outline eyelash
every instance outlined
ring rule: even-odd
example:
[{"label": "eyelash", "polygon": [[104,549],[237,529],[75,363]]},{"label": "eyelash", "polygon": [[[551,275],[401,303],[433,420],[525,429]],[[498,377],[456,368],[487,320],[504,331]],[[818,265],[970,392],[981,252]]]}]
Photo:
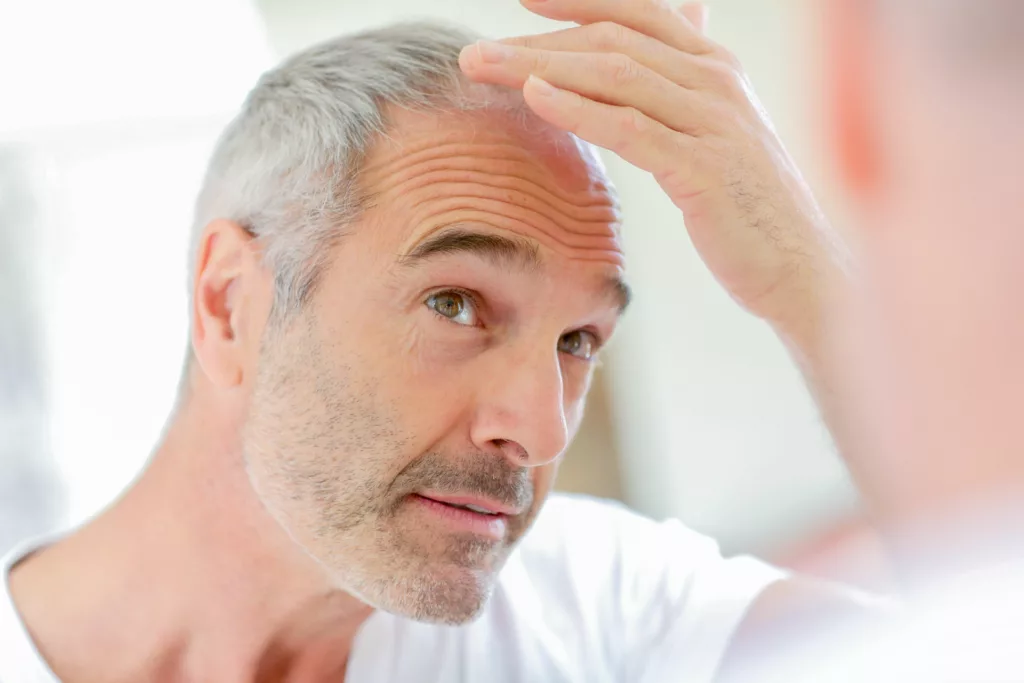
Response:
[{"label": "eyelash", "polygon": [[601,333],[597,329],[590,327],[585,327],[577,330],[573,330],[573,332],[579,331],[582,332],[586,332],[592,335],[595,341],[596,347],[595,351],[600,351],[604,346],[605,340]]},{"label": "eyelash", "polygon": [[[436,296],[447,293],[454,293],[463,297],[470,302],[480,316],[482,309],[480,305],[478,297],[471,291],[455,287],[447,287],[430,293],[427,297]],[[569,331],[565,334],[570,334],[574,332],[585,332],[593,336],[595,343],[595,356],[592,360],[576,359],[591,363],[595,363],[600,362],[596,355],[604,348],[606,341],[603,335],[596,329],[592,327],[585,327]],[[451,320],[431,308],[431,313],[436,317],[441,320],[451,323]]]}]

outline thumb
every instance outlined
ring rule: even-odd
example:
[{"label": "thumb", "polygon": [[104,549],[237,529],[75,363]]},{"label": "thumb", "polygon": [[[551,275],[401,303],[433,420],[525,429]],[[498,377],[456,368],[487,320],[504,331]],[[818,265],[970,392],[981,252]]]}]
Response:
[{"label": "thumb", "polygon": [[706,32],[708,22],[709,8],[701,2],[687,2],[679,7],[682,13],[701,34]]}]

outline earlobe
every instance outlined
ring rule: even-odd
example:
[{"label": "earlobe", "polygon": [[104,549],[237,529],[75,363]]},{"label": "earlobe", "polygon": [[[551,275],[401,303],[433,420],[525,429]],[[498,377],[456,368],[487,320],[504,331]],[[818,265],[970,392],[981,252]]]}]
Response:
[{"label": "earlobe", "polygon": [[252,236],[238,223],[225,220],[217,220],[210,223],[204,231],[199,247],[193,293],[192,320],[192,344],[194,353],[203,371],[214,385],[225,388],[236,386],[242,382],[247,354],[247,331],[244,326],[247,314],[249,264]]}]

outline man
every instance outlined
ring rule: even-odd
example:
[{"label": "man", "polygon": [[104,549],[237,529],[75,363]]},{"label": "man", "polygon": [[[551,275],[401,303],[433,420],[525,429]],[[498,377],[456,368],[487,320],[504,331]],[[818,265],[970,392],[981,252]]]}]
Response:
[{"label": "man", "polygon": [[0,608],[6,631],[0,680],[209,680],[492,681],[711,680],[734,633],[754,632],[810,592],[753,559],[722,560],[713,543],[671,523],[659,525],[603,503],[548,496],[560,456],[579,425],[595,359],[628,302],[616,201],[589,143],[604,146],[650,172],[680,208],[701,255],[738,302],[776,327],[793,348],[822,397],[830,395],[820,363],[820,288],[833,264],[820,214],[729,53],[702,36],[700,6],[676,10],[651,0],[548,0],[528,3],[535,12],[581,24],[567,31],[494,44],[428,23],[388,28],[312,47],[263,77],[217,146],[197,205],[191,305],[192,343],[179,406],[147,470],[121,500],[78,532],[48,545],[27,546],[8,560],[10,600]]},{"label": "man", "polygon": [[939,517],[1009,512],[1024,491],[1024,463],[1017,423],[1024,385],[1024,366],[1019,359],[1024,333],[1019,304],[1024,203],[1018,167],[1024,146],[1019,117],[1024,101],[1024,4],[1011,0],[945,1],[883,0],[869,4],[836,0],[829,2],[833,125],[842,174],[860,212],[866,284],[855,293],[839,336],[852,342],[841,351],[852,361],[846,389],[860,425],[856,446],[849,449],[851,467],[880,517],[888,526],[931,527]]},{"label": "man", "polygon": [[864,271],[835,322],[836,356],[848,368],[841,386],[852,429],[844,453],[886,541],[904,588],[905,613],[892,622],[864,628],[841,626],[815,639],[816,657],[807,659],[808,631],[801,631],[781,656],[776,642],[768,660],[754,658],[735,680],[765,682],[902,681],[1024,681],[1024,653],[1020,647],[1024,608],[1024,446],[1019,417],[1024,400],[1024,314],[1020,302],[1024,284],[1024,197],[1019,163],[1024,154],[1024,4],[1016,0],[831,0],[825,3],[828,99],[838,167],[856,208]]}]

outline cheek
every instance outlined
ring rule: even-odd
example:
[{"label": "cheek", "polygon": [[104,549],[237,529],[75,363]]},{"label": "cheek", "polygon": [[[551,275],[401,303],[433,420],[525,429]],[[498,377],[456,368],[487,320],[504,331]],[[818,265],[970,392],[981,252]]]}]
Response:
[{"label": "cheek", "polygon": [[412,315],[395,338],[393,352],[386,355],[380,371],[380,381],[394,386],[396,394],[412,413],[436,426],[449,425],[472,411],[472,400],[481,393],[481,381],[492,376],[494,369],[484,355],[489,343],[478,329],[462,329],[453,323],[430,319],[432,314],[423,311],[422,315]]},{"label": "cheek", "polygon": [[[387,392],[401,417],[403,431],[415,441],[410,447],[410,451],[422,453],[452,433],[471,411],[470,397],[474,395],[473,388],[468,380],[473,375],[462,364],[453,360],[449,354],[413,339],[402,343],[402,352],[384,360],[378,371],[376,382],[380,391]],[[421,335],[412,332],[411,339]]]},{"label": "cheek", "polygon": [[[338,389],[344,393],[370,394],[381,416],[386,415],[391,431],[402,435],[402,447],[395,466],[404,466],[402,461],[418,456],[446,438],[468,412],[467,400],[475,394],[470,380],[473,376],[464,347],[445,337],[452,335],[452,330],[445,330],[442,321],[429,320],[429,311],[412,311],[399,315],[378,306],[367,306],[373,310],[387,310],[386,314],[364,316],[358,326],[334,323],[324,336],[335,340],[328,352],[339,364],[348,366],[344,386]],[[320,376],[333,374],[321,367]],[[327,388],[322,378],[320,388]],[[358,396],[352,396],[350,400],[359,401]]]},{"label": "cheek", "polygon": [[457,370],[480,355],[487,348],[487,337],[479,328],[466,328],[440,319],[425,309],[407,316],[396,336],[397,357],[403,359],[407,374],[434,382],[442,381],[456,374]]}]

